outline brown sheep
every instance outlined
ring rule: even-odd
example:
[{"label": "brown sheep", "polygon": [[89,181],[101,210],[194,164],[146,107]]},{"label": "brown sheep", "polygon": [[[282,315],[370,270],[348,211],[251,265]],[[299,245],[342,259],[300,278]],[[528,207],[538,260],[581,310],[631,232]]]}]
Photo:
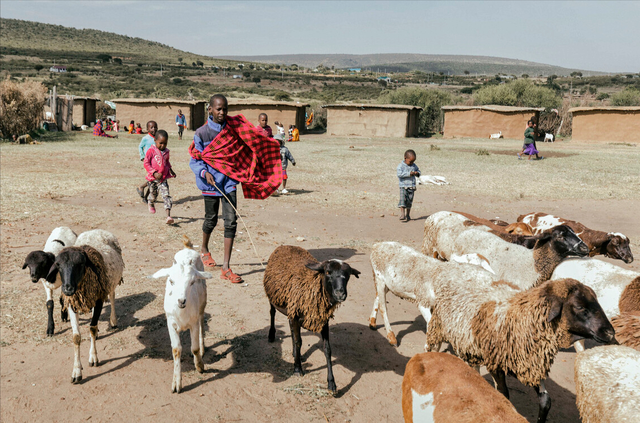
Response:
[{"label": "brown sheep", "polygon": [[533,235],[533,230],[529,224],[518,222],[509,224],[503,221],[495,219],[486,219],[478,217],[468,213],[453,211],[481,225],[489,226],[493,230],[497,232],[528,236]]},{"label": "brown sheep", "polygon": [[314,332],[321,332],[327,364],[328,389],[334,394],[338,393],[332,371],[328,323],[337,307],[347,298],[347,284],[350,276],[359,277],[360,272],[340,260],[328,260],[320,263],[305,249],[293,246],[279,246],[270,256],[263,280],[265,292],[270,303],[271,326],[268,337],[269,342],[275,341],[275,311],[279,311],[288,317],[294,343],[293,353],[294,361],[294,374],[303,375],[300,350],[302,342],[300,332],[301,327]]},{"label": "brown sheep", "polygon": [[517,412],[511,403],[476,372],[457,357],[446,353],[431,352],[414,355],[407,364],[402,383],[402,409],[405,423],[422,422],[445,423],[463,423],[490,422],[495,423],[527,423],[526,419]]}]

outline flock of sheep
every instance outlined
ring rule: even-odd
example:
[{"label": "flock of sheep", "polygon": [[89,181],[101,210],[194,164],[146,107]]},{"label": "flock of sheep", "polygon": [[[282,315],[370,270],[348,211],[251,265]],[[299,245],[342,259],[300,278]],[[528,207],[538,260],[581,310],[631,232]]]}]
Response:
[{"label": "flock of sheep", "polygon": [[[402,406],[405,422],[525,422],[511,404],[505,378],[508,373],[524,384],[535,388],[539,399],[538,422],[545,422],[552,402],[544,384],[558,351],[573,345],[578,353],[575,366],[577,405],[584,422],[640,422],[640,274],[591,257],[600,254],[629,263],[633,260],[627,236],[592,230],[579,223],[540,213],[521,216],[515,224],[479,218],[465,213],[441,211],[426,218],[421,252],[392,241],[374,244],[370,256],[376,295],[368,325],[375,330],[378,311],[382,314],[389,344],[398,345],[389,320],[386,298],[387,292],[416,303],[427,324],[424,352],[415,356],[407,364],[402,385]],[[105,300],[111,303],[110,325],[116,328],[115,289],[122,281],[124,263],[116,236],[104,230],[91,230],[76,236],[70,228],[55,228],[42,251],[33,251],[26,257],[23,269],[29,267],[32,282],[42,281],[47,293],[48,335],[54,335],[52,290],[61,288],[62,321],[71,320],[75,355],[71,383],[82,381],[78,314],[91,312],[89,365],[98,365],[96,345],[98,319]],[[328,391],[338,392],[332,370],[328,323],[338,306],[346,300],[348,280],[361,273],[339,259],[318,262],[309,252],[299,247],[280,246],[271,254],[264,275],[264,289],[270,304],[269,342],[274,342],[276,310],[288,317],[293,343],[294,374],[303,375],[301,360],[301,328],[321,333],[327,364]],[[197,372],[204,372],[204,312],[207,300],[206,280],[211,278],[189,240],[185,238],[185,248],[175,254],[173,266],[157,271],[152,278],[167,278],[164,305],[174,361],[172,393],[182,390],[180,332],[190,329],[192,354]],[[479,366],[485,366],[495,381],[496,391],[478,374]],[[602,344],[623,344],[601,346],[585,350],[584,339],[592,339]],[[448,344],[456,356],[439,352],[443,344]]]}]

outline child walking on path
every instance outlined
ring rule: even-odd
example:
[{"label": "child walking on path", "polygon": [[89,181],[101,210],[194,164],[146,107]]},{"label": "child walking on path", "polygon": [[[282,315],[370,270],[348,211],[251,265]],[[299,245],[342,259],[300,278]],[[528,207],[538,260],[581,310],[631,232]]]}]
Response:
[{"label": "child walking on path", "polygon": [[278,134],[274,137],[280,144],[280,152],[282,164],[283,174],[282,189],[281,193],[286,194],[289,192],[286,188],[287,180],[288,179],[287,172],[287,167],[290,160],[294,167],[296,164],[295,160],[288,148],[285,146],[284,137],[282,134]]},{"label": "child walking on path", "polygon": [[166,224],[173,224],[174,220],[170,215],[172,204],[172,199],[169,192],[168,179],[176,176],[175,172],[172,170],[170,162],[170,151],[167,147],[168,140],[168,136],[167,132],[163,130],[158,130],[155,136],[155,145],[148,148],[144,161],[144,166],[147,171],[147,178],[149,190],[148,198],[149,210],[152,214],[156,212],[154,204],[159,191],[162,196],[167,217]]},{"label": "child walking on path", "polygon": [[523,159],[520,155],[525,154],[529,155],[528,160],[531,160],[532,155],[535,155],[537,160],[541,160],[545,158],[538,155],[538,150],[536,149],[534,136],[535,134],[534,124],[532,120],[528,120],[527,127],[524,133],[524,143],[523,148],[521,152],[517,154],[519,160]]},{"label": "child walking on path", "polygon": [[178,113],[175,120],[176,124],[178,127],[178,134],[179,140],[182,140],[182,136],[185,128],[186,128],[186,119],[184,115],[182,113],[181,109],[178,109]]},{"label": "child walking on path", "polygon": [[415,151],[410,149],[404,153],[404,159],[397,167],[397,175],[399,182],[400,197],[398,206],[400,209],[400,221],[407,222],[410,220],[410,212],[416,187],[415,177],[420,177],[420,171],[417,165],[415,165],[416,155]]},{"label": "child walking on path", "polygon": [[[155,145],[155,137],[157,130],[157,123],[154,121],[150,121],[146,123],[147,133],[142,139],[139,145],[140,160],[144,161],[146,154],[148,150],[151,146]],[[147,203],[147,196],[149,192],[145,193],[145,189],[147,188],[147,180],[145,180],[140,186],[136,188],[138,194],[142,199],[142,203]]]}]

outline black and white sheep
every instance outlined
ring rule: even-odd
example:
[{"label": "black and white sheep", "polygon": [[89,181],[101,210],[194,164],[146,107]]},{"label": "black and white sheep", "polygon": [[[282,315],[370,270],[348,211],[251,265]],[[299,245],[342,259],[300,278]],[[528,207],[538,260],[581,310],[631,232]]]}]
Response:
[{"label": "black and white sheep", "polygon": [[[53,290],[58,289],[61,283],[59,279],[51,283],[46,280],[46,277],[55,260],[55,256],[64,248],[75,244],[77,236],[69,227],[57,227],[52,231],[45,244],[43,250],[39,250],[33,251],[28,254],[21,269],[29,268],[32,283],[36,283],[41,280],[47,296],[46,305],[48,318],[46,334],[50,336],[54,335],[55,325],[53,315],[54,304],[53,299]],[[61,307],[61,320],[64,322],[68,321],[68,314],[66,309]],[[60,298],[60,304],[62,305],[62,298]]]},{"label": "black and white sheep", "polygon": [[434,286],[436,300],[431,321],[428,328],[427,339],[429,350],[437,352],[443,342],[448,342],[457,355],[472,366],[485,365],[495,380],[498,390],[508,398],[508,389],[505,382],[505,374],[512,374],[523,384],[534,387],[538,393],[539,405],[538,422],[544,423],[552,401],[543,385],[559,348],[566,348],[579,339],[592,339],[604,343],[616,343],[613,328],[599,304],[593,290],[573,279],[549,281],[525,291],[502,281],[487,285],[472,285],[452,279],[445,283],[440,283]]},{"label": "black and white sheep", "polygon": [[57,256],[47,276],[49,282],[54,282],[59,274],[64,305],[68,310],[73,333],[74,353],[74,365],[72,375],[72,383],[79,383],[82,379],[82,367],[80,359],[80,352],[81,336],[79,330],[78,314],[89,313],[93,309],[90,326],[91,344],[89,355],[89,365],[98,366],[98,358],[95,344],[98,331],[98,321],[104,301],[109,299],[111,303],[110,325],[117,328],[117,323],[115,311],[115,289],[122,281],[124,265],[119,244],[116,237],[112,234],[103,230],[91,230],[78,235],[75,246],[64,248]]},{"label": "black and white sheep", "polygon": [[576,403],[583,423],[607,423],[638,422],[640,418],[640,352],[624,346],[616,346],[612,345],[593,348],[577,354],[574,368],[576,388]]},{"label": "black and white sheep", "polygon": [[303,375],[300,350],[302,342],[300,328],[321,333],[327,365],[328,390],[335,395],[337,390],[332,370],[329,336],[329,321],[337,307],[347,299],[347,284],[351,275],[359,277],[360,272],[341,260],[334,259],[319,262],[304,248],[284,245],[276,248],[269,258],[263,281],[265,291],[270,303],[270,319],[271,324],[268,337],[269,342],[275,341],[275,315],[277,310],[288,317],[293,340],[294,374]]},{"label": "black and white sheep", "polygon": [[[457,213],[444,211],[433,214],[426,219],[425,224],[422,253],[428,256],[437,256],[448,260],[452,254],[461,255],[475,253],[482,255],[489,261],[498,278],[515,284],[524,290],[549,279],[557,265],[568,256],[587,256],[588,248],[569,227],[559,226],[536,237],[533,250],[506,241],[493,233],[489,227],[481,225]],[[505,234],[514,237],[519,235]]]}]

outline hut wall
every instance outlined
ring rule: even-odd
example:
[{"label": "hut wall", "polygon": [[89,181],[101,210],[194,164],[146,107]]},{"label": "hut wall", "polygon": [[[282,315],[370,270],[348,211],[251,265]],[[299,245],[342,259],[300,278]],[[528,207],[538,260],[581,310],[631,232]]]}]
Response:
[{"label": "hut wall", "polygon": [[595,110],[593,111],[585,111],[573,112],[572,129],[572,141],[589,142],[640,142],[640,111],[605,111]]},{"label": "hut wall", "polygon": [[511,112],[501,112],[473,109],[475,110],[445,110],[444,127],[444,138],[464,137],[477,138],[488,138],[490,134],[497,133],[501,131],[504,138],[519,139],[523,139],[527,121],[533,116],[539,117],[539,112],[535,111]]},{"label": "hut wall", "polygon": [[262,113],[267,113],[269,125],[274,129],[274,134],[276,133],[273,122],[277,121],[283,124],[286,130],[288,130],[288,126],[292,124],[297,126],[301,133],[305,130],[304,113],[304,108],[300,107],[279,105],[241,104],[229,104],[228,109],[228,114],[232,116],[241,114],[254,125],[258,126],[258,116]]},{"label": "hut wall", "polygon": [[[117,106],[116,111],[116,118],[119,120],[122,127],[129,125],[130,121],[133,120],[141,125],[144,131],[148,121],[152,120],[156,121],[158,125],[158,129],[163,129],[170,134],[177,134],[177,127],[175,123],[175,119],[178,109],[181,109],[186,119],[187,124],[193,125],[197,122],[193,118],[193,113],[194,105],[181,103],[138,103],[116,102]],[[199,125],[188,127],[189,130],[193,130],[202,125],[203,122]]]},{"label": "hut wall", "polygon": [[377,137],[402,137],[411,136],[409,129],[411,120],[409,110],[379,109],[343,108],[338,108],[332,107],[327,109],[327,134],[334,136],[354,136]]}]

